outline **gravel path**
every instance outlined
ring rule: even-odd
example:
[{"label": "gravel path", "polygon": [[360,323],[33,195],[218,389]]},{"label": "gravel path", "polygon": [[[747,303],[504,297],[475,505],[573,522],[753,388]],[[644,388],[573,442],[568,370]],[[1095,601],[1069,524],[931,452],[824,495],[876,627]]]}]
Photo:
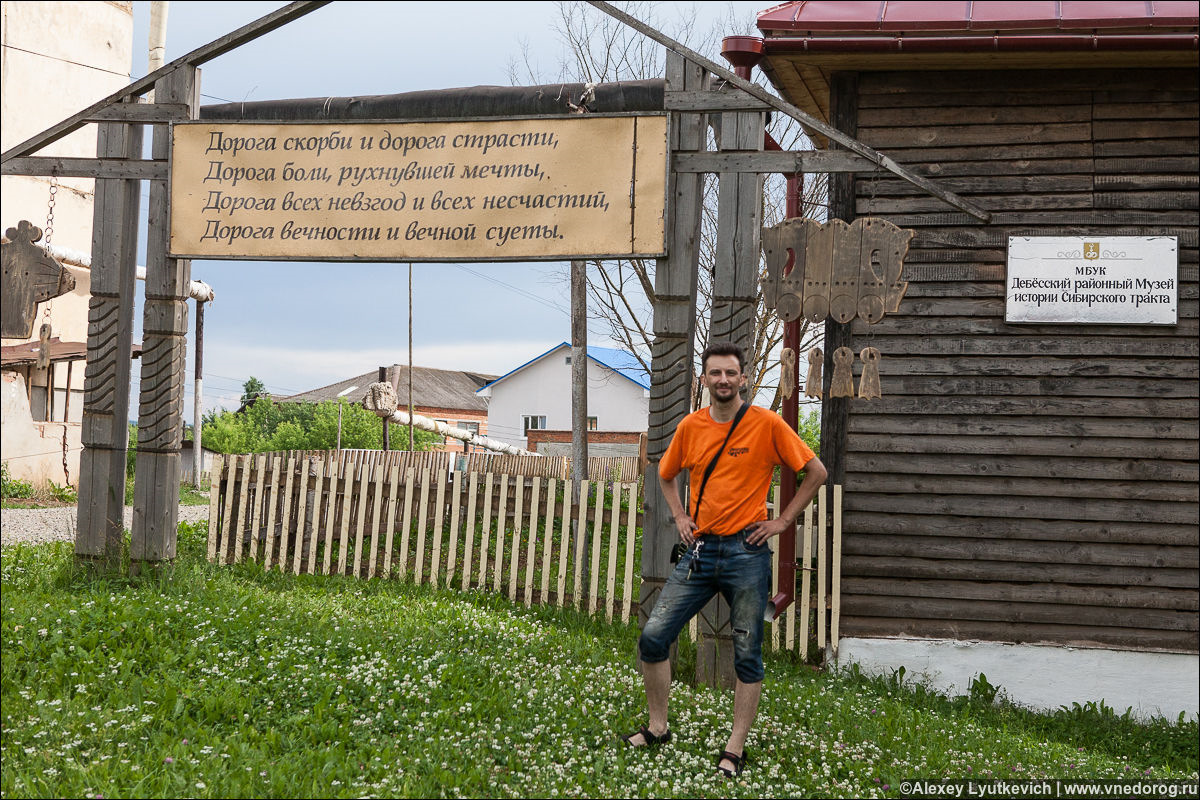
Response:
[{"label": "gravel path", "polygon": [[[77,520],[77,509],[74,505],[56,508],[32,509],[0,509],[0,545],[5,546],[18,543],[38,543],[57,540],[73,541]],[[208,519],[208,506],[179,506],[179,520],[191,522]],[[126,528],[131,528],[133,508],[127,506],[124,511],[124,523]]]}]

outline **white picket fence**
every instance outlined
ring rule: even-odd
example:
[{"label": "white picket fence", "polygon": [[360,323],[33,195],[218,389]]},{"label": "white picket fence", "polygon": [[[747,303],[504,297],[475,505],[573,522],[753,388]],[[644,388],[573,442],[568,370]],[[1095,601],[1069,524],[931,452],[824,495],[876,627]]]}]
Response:
[{"label": "white picket fence", "polygon": [[[208,558],[223,565],[249,561],[293,573],[410,579],[443,587],[498,592],[517,602],[567,606],[626,622],[635,618],[640,587],[641,494],[638,481],[583,481],[578,501],[571,500],[571,482],[541,475],[449,470],[451,454],[349,454],[332,450],[220,456],[213,465],[213,490],[210,495]],[[824,486],[797,528],[796,556],[801,566],[796,599],[770,628],[769,646],[807,656],[812,632],[817,642],[838,641],[841,486],[835,486],[830,503]],[[772,596],[779,590],[779,552],[775,545]],[[777,513],[778,487],[774,487],[768,512]]]}]

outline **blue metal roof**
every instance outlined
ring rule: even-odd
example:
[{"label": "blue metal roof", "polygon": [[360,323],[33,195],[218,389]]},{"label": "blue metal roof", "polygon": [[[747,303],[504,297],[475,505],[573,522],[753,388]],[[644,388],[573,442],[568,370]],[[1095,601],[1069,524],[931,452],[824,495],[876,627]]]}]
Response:
[{"label": "blue metal roof", "polygon": [[[621,375],[644,389],[649,390],[649,375],[634,356],[621,350],[592,346],[588,346],[587,353],[589,358]],[[562,349],[570,349],[569,342],[562,342],[478,389],[477,393],[490,388],[528,366]]]}]

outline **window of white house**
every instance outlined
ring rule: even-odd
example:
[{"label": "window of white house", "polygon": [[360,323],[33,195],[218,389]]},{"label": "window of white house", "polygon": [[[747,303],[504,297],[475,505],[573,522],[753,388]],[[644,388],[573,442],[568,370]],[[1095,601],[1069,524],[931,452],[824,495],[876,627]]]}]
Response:
[{"label": "window of white house", "polygon": [[479,432],[479,422],[460,421],[456,424],[459,428],[470,432],[477,435]]},{"label": "window of white house", "polygon": [[598,430],[598,418],[595,416],[588,416],[587,419],[587,430]]},{"label": "window of white house", "polygon": [[547,428],[547,420],[546,416],[526,415],[523,418],[523,434],[527,435],[530,430],[543,430]]}]

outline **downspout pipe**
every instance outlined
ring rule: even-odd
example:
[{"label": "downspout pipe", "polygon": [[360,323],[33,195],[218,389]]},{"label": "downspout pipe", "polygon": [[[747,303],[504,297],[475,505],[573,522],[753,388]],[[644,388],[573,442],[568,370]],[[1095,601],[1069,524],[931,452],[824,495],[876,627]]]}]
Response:
[{"label": "downspout pipe", "polygon": [[[764,616],[767,621],[774,621],[794,600],[796,579],[795,524],[779,538],[779,592],[769,600]],[[763,58],[764,47],[762,38],[747,36],[730,36],[722,40],[722,54],[732,66],[737,76],[750,81],[753,67]],[[799,217],[801,213],[801,189],[804,176],[800,173],[786,174],[786,200],[785,215],[789,218]],[[784,421],[795,431],[798,427],[799,405],[799,368],[790,392],[785,392],[782,409]],[[786,508],[795,497],[797,474],[785,465],[781,467],[780,508]],[[784,347],[797,352],[800,344],[800,322],[784,322]],[[764,148],[770,150],[783,150],[769,132],[764,132]]]}]

